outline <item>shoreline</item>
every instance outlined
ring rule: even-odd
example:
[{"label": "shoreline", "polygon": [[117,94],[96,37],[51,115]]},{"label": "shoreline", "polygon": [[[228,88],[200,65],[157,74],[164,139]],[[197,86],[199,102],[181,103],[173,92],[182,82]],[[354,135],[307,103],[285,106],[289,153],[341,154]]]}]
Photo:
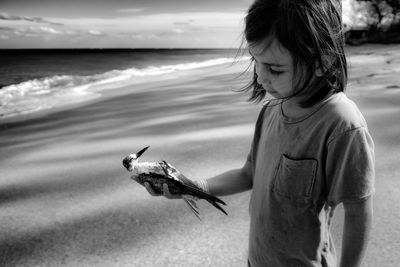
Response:
[{"label": "shoreline", "polygon": [[105,88],[100,90],[95,89],[88,92],[91,93],[98,94],[86,99],[53,107],[11,116],[0,117],[0,130],[2,125],[13,124],[17,124],[26,121],[39,119],[60,112],[82,107],[106,100],[115,97],[135,93],[139,93],[148,90],[148,92],[157,90],[159,88],[176,83],[179,84],[179,79],[185,79],[187,80],[198,75],[202,75],[213,72],[222,73],[240,72],[241,66],[240,69],[237,65],[244,63],[240,61],[234,63],[235,67],[230,63],[224,63],[213,66],[203,67],[158,75],[156,81],[148,81],[152,78],[149,77],[143,81],[137,80],[139,81],[132,80],[125,82],[127,84],[110,89]]}]

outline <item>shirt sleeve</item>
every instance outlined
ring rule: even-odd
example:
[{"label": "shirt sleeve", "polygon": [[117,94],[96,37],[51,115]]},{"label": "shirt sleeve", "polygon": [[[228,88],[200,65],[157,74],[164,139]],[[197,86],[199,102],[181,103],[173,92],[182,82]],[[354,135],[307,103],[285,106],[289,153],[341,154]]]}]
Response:
[{"label": "shirt sleeve", "polygon": [[248,155],[244,165],[242,169],[243,169],[246,174],[253,179],[253,175],[254,175],[253,171],[253,167],[251,166],[253,166],[252,161],[253,163],[252,156],[252,147],[251,145],[251,149]]},{"label": "shirt sleeve", "polygon": [[251,145],[249,154],[248,155],[245,163],[243,167],[243,170],[253,178],[254,174],[255,164],[255,157],[256,157],[259,140],[260,139],[261,129],[263,122],[265,109],[267,108],[267,105],[264,105],[259,114],[256,123],[253,138]]},{"label": "shirt sleeve", "polygon": [[326,166],[326,179],[328,195],[328,205],[335,206],[342,202],[352,202],[361,201],[367,198],[374,193],[375,169],[374,142],[365,127],[360,127],[343,133],[331,140],[328,144],[328,150]]}]

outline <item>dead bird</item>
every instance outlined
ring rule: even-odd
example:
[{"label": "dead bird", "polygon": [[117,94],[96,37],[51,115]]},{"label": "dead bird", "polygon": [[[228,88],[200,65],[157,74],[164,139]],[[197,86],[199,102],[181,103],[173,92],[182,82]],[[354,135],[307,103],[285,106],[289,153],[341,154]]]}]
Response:
[{"label": "dead bird", "polygon": [[222,200],[204,191],[194,182],[182,174],[174,167],[165,161],[157,162],[139,162],[138,158],[150,147],[148,146],[136,153],[129,155],[123,159],[123,166],[130,172],[132,172],[131,178],[142,185],[146,182],[148,182],[156,194],[163,194],[163,185],[167,184],[169,191],[172,195],[177,194],[182,196],[182,198],[186,203],[194,214],[200,219],[200,214],[196,202],[199,199],[204,199],[222,212],[227,215],[226,211],[218,204],[227,205]]}]

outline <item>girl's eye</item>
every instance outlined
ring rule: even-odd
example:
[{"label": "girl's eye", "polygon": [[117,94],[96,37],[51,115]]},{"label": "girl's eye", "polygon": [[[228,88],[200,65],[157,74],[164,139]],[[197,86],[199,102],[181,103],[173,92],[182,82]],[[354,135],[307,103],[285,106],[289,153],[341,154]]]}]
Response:
[{"label": "girl's eye", "polygon": [[[272,75],[276,75],[277,76],[283,73],[285,72],[280,70],[275,70],[272,68],[271,67],[269,64],[263,63],[262,63],[266,68]],[[251,56],[251,60],[257,63],[257,61],[254,56]]]},{"label": "girl's eye", "polygon": [[283,71],[281,71],[275,70],[270,67],[268,67],[269,70],[271,74],[275,75],[279,75],[283,73]]}]

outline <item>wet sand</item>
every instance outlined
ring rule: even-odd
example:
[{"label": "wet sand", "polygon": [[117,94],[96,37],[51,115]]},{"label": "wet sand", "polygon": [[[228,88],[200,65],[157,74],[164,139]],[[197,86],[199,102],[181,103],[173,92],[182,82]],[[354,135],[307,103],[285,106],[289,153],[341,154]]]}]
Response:
[{"label": "wet sand", "polygon": [[[243,164],[249,149],[255,120],[261,107],[245,101],[247,96],[232,91],[244,85],[248,81],[235,78],[242,70],[241,64],[228,68],[220,66],[188,72],[175,79],[143,85],[138,88],[127,87],[107,94],[103,99],[56,112],[16,123],[1,122],[0,134],[0,266],[244,266],[246,262],[247,244],[249,192],[223,198],[228,204],[226,216],[204,202],[200,202],[201,222],[190,212],[182,201],[150,197],[143,188],[130,180],[121,163],[123,157],[148,145],[152,147],[142,156],[145,161],[167,160],[193,179],[208,177]],[[400,46],[368,46],[350,48],[351,72],[348,94],[359,106],[366,118],[376,145],[377,172],[374,227],[364,266],[396,266],[400,259],[400,212],[400,168],[398,162],[400,158],[400,77]],[[337,212],[333,230],[338,237],[341,233],[343,211],[341,207]],[[337,247],[340,251],[340,238],[336,238]]]}]

